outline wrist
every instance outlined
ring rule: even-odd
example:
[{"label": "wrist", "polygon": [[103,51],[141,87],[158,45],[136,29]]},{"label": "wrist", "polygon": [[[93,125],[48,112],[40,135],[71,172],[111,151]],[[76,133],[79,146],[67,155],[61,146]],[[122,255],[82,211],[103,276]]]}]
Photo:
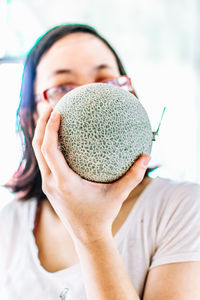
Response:
[{"label": "wrist", "polygon": [[72,240],[73,238],[75,244],[89,245],[94,243],[98,241],[101,241],[106,240],[112,238],[112,224],[104,224],[103,226],[98,224],[84,224],[84,227],[83,225],[73,226],[72,231]]},{"label": "wrist", "polygon": [[94,232],[91,234],[83,232],[80,237],[74,236],[74,238],[73,239],[75,247],[78,249],[84,248],[89,250],[98,247],[111,243],[113,241],[112,230],[108,230],[99,232]]}]

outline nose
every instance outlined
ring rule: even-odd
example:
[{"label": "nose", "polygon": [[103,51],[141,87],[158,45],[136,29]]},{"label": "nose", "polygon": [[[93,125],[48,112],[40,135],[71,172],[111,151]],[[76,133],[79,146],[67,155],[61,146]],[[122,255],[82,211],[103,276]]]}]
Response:
[{"label": "nose", "polygon": [[79,86],[91,83],[96,81],[96,78],[94,73],[89,70],[82,70],[78,72],[77,71],[76,78],[76,85]]}]

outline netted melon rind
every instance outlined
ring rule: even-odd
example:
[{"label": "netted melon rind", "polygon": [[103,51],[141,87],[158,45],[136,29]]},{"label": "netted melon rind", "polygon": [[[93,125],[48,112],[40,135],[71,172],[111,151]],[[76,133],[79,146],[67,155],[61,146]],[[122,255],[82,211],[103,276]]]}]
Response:
[{"label": "netted melon rind", "polygon": [[152,143],[152,131],[149,119],[147,113],[138,99],[130,93],[118,87],[109,84],[101,83],[91,83],[77,88],[66,94],[58,103],[55,108],[61,115],[61,122],[59,132],[59,141],[61,150],[69,166],[78,174],[83,178],[91,181],[105,183],[113,182],[123,176],[133,164],[136,159],[142,154],[150,154]]}]

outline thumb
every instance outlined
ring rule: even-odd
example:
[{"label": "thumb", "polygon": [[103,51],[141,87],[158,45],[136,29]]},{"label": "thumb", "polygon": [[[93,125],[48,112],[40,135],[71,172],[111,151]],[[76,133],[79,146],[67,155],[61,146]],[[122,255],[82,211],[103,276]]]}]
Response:
[{"label": "thumb", "polygon": [[133,165],[122,178],[115,182],[115,188],[117,192],[118,193],[127,194],[128,197],[128,195],[132,189],[134,189],[143,179],[147,168],[151,158],[149,155],[145,154],[145,155],[140,156]]}]

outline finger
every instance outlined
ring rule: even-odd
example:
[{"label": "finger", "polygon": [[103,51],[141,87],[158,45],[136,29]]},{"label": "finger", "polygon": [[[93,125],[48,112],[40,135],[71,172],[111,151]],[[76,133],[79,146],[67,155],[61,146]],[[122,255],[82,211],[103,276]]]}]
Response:
[{"label": "finger", "polygon": [[145,155],[140,156],[140,157],[134,164],[127,172],[122,178],[115,182],[113,188],[115,188],[117,193],[123,193],[128,195],[131,191],[133,189],[143,180],[148,164],[150,160],[150,156],[145,154]]},{"label": "finger", "polygon": [[66,160],[61,152],[58,147],[58,132],[60,124],[60,114],[57,112],[53,112],[49,118],[44,137],[42,148],[42,152],[52,173],[57,177],[57,179],[65,177],[69,175],[75,174],[67,164]]},{"label": "finger", "polygon": [[52,108],[50,107],[49,106],[37,121],[37,124],[35,130],[34,137],[32,143],[32,144],[35,154],[41,173],[42,177],[50,173],[50,170],[43,156],[41,149],[42,146],[45,133],[45,130]]}]

